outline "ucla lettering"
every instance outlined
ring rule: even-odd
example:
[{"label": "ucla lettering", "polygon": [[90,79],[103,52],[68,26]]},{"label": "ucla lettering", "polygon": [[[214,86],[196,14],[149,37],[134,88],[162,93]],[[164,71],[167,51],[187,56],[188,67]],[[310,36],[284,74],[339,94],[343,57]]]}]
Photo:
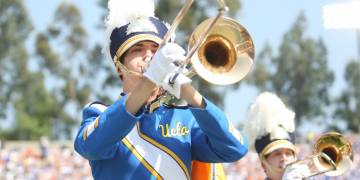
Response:
[{"label": "ucla lettering", "polygon": [[189,128],[181,124],[181,122],[177,122],[176,125],[176,127],[172,128],[169,127],[169,124],[165,124],[165,126],[163,125],[159,125],[160,129],[161,127],[161,132],[163,137],[167,137],[182,136],[187,135],[189,132]]}]

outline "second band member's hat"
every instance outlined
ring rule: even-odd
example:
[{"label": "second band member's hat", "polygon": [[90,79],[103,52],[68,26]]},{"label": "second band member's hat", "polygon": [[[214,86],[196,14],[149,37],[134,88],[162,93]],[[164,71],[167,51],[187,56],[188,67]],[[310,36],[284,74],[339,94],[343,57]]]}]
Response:
[{"label": "second band member's hat", "polygon": [[264,92],[257,97],[255,101],[250,107],[247,114],[247,121],[245,125],[244,130],[249,136],[249,141],[255,149],[258,154],[262,158],[274,151],[281,148],[286,148],[291,149],[294,153],[296,152],[295,145],[295,133],[294,135],[295,126],[294,122],[295,114],[294,112],[287,108],[280,98],[274,94],[269,92]]}]

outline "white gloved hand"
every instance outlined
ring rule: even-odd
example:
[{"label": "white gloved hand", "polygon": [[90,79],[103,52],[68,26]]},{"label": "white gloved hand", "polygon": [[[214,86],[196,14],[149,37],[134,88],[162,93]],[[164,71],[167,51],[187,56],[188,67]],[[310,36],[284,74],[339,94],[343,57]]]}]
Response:
[{"label": "white gloved hand", "polygon": [[[192,81],[192,80],[180,72],[175,72],[167,74],[164,80],[161,85],[164,90],[166,90],[177,98],[180,98],[181,88],[182,85],[184,84],[191,83]],[[171,83],[172,82],[174,83]]]},{"label": "white gloved hand", "polygon": [[305,165],[291,165],[286,168],[283,177],[282,175],[282,180],[301,180],[307,177],[310,173],[310,172],[309,168]]},{"label": "white gloved hand", "polygon": [[182,47],[175,43],[167,43],[160,49],[156,52],[144,74],[145,78],[146,77],[154,83],[159,86],[161,86],[167,74],[172,73],[178,71],[180,67],[175,65],[174,62],[182,63],[185,59],[185,51]]}]

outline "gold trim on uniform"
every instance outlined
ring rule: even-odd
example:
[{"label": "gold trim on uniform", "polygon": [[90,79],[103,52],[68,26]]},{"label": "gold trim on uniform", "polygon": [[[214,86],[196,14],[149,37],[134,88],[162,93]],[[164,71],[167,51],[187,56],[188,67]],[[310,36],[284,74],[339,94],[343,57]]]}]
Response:
[{"label": "gold trim on uniform", "polygon": [[95,120],[94,128],[96,128],[94,129],[98,128],[99,124],[99,118],[98,116]]},{"label": "gold trim on uniform", "polygon": [[126,139],[128,138],[123,138],[122,142],[124,143],[124,144],[134,155],[144,166],[156,179],[161,180],[163,179],[159,173],[146,161],[144,157],[141,156],[141,155],[129,141],[129,140]]},{"label": "gold trim on uniform", "polygon": [[176,154],[166,147],[154,140],[142,133],[141,133],[140,129],[140,125],[141,124],[137,123],[137,130],[140,137],[144,139],[158,148],[162,150],[172,157],[179,165],[185,173],[188,180],[192,179],[190,177],[190,176],[189,172],[186,166],[182,161]]},{"label": "gold trim on uniform", "polygon": [[87,126],[84,130],[83,135],[83,140],[85,141],[87,138]]},{"label": "gold trim on uniform", "polygon": [[151,104],[149,110],[150,114],[151,113],[159,107],[160,107],[161,103],[160,100],[157,100],[157,101]]},{"label": "gold trim on uniform", "polygon": [[214,169],[215,173],[214,174],[215,178],[214,176],[212,179],[219,180],[225,180],[227,179],[225,173],[224,169],[223,164],[219,163],[214,163],[214,167],[215,165]]},{"label": "gold trim on uniform", "polygon": [[87,125],[85,131],[84,129],[83,137],[84,142],[90,134],[97,128],[98,128],[99,124],[99,115],[95,120]]}]

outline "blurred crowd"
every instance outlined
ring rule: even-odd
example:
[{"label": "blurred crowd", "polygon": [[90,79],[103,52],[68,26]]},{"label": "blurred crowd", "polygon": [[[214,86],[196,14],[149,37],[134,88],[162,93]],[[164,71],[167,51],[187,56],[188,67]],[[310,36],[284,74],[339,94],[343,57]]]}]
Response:
[{"label": "blurred crowd", "polygon": [[46,140],[44,141],[41,140],[40,143],[36,143],[21,145],[27,142],[16,142],[2,143],[6,146],[1,148],[0,155],[0,180],[61,180],[92,180],[91,170],[88,162],[75,152],[71,146],[71,143],[51,143]]},{"label": "blurred crowd", "polygon": [[[87,161],[77,154],[73,149],[72,142],[62,143],[49,141],[45,138],[41,138],[39,142],[33,142],[28,144],[24,142],[0,142],[0,180],[30,180],[34,179],[39,180],[55,180],[59,179],[64,180],[87,180],[93,179],[91,175],[91,170]],[[228,180],[261,180],[265,178],[265,175],[262,169],[256,153],[250,152],[238,162],[225,164],[224,165]],[[354,162],[351,170],[340,176],[334,177],[330,177],[322,175],[317,176],[313,179],[320,180],[346,180],[359,179],[360,175],[360,160],[358,155],[360,152],[360,136],[356,135],[346,135],[353,147],[354,155]],[[312,154],[312,146],[317,137],[308,137],[302,140],[302,143],[297,145],[298,151],[298,159],[303,159]]]}]

